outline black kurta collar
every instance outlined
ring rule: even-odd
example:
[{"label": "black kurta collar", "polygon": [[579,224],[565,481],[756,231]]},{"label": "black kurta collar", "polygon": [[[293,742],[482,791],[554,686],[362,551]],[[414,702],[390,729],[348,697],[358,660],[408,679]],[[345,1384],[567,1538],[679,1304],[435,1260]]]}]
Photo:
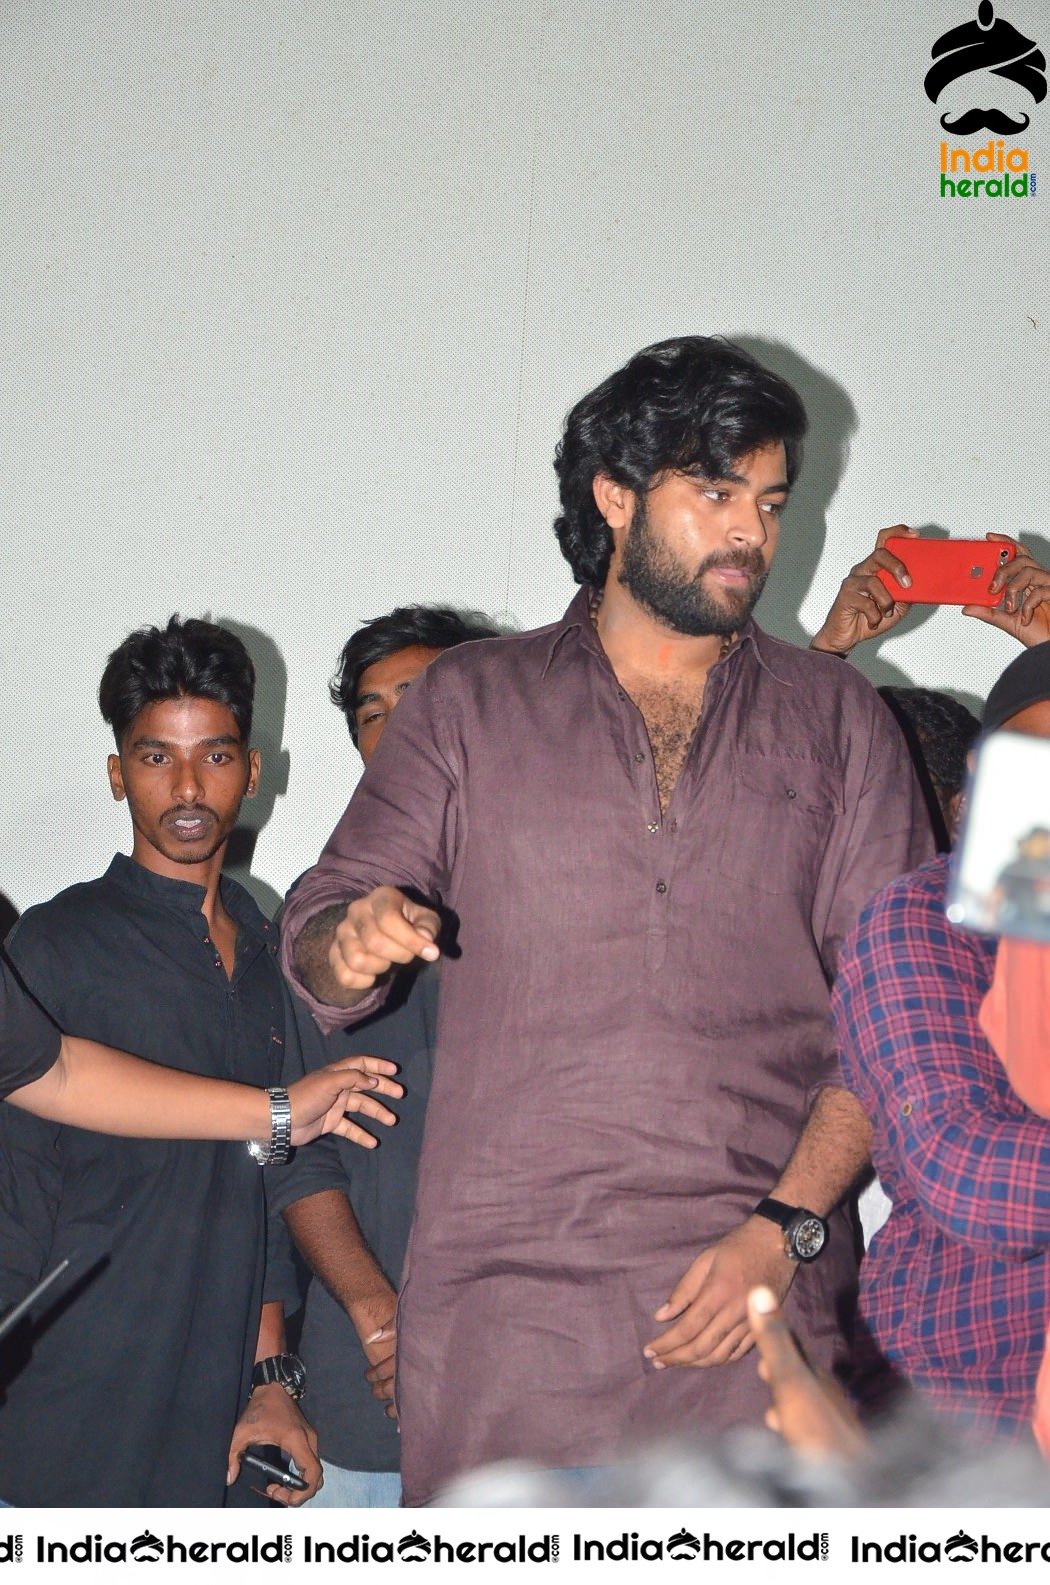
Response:
[{"label": "black kurta collar", "polygon": [[[202,911],[207,894],[206,889],[194,883],[179,880],[157,874],[125,854],[115,854],[104,878],[131,895],[166,908],[200,922],[201,934],[207,935],[207,921]],[[264,917],[249,894],[231,877],[223,875],[220,884],[221,901],[235,921],[269,946],[276,942],[277,931]]]}]

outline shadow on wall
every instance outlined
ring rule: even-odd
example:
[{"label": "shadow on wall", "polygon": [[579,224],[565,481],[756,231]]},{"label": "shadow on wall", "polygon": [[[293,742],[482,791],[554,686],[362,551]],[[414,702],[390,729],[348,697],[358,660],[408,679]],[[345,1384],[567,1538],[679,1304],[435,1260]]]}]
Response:
[{"label": "shadow on wall", "polygon": [[247,889],[263,912],[272,918],[283,899],[269,883],[251,873],[258,836],[271,818],[277,799],[287,793],[291,760],[283,744],[287,700],[288,674],[282,654],[270,636],[247,624],[227,617],[215,617],[221,624],[235,633],[247,647],[257,670],[252,740],[261,757],[261,777],[256,798],[243,804],[239,823],[230,838],[225,869]]},{"label": "shadow on wall", "polygon": [[[762,624],[775,636],[806,648],[812,635],[803,628],[799,615],[825,548],[828,510],[841,481],[858,421],[856,409],[844,388],[785,344],[745,334],[728,336],[792,385],[801,396],[810,420],[802,465],[785,518],[785,531],[759,611]],[[914,686],[913,679],[878,653],[882,640],[876,639],[857,648],[852,661],[875,685]],[[893,631],[894,638],[915,629],[930,617],[933,607],[915,606]],[[945,535],[945,530],[935,525],[921,525],[918,530],[925,536]],[[835,566],[835,589],[851,569],[852,563]],[[881,523],[871,523],[869,549],[873,547]]]}]

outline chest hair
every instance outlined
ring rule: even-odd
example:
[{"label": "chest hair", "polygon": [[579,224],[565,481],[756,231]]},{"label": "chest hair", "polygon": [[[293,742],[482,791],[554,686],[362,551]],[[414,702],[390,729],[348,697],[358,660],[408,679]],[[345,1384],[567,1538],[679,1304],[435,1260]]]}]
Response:
[{"label": "chest hair", "polygon": [[625,685],[643,717],[654,758],[655,770],[662,814],[666,812],[699,720],[703,702],[704,684],[684,684],[680,682],[655,684],[648,680],[631,686]]}]

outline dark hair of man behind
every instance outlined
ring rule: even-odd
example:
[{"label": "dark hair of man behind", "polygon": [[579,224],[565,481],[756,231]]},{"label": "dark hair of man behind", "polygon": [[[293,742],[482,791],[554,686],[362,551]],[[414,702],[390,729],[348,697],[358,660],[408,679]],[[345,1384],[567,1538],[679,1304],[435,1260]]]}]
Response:
[{"label": "dark hair of man behind", "polygon": [[413,605],[396,608],[388,614],[368,620],[348,640],[339,657],[336,671],[329,684],[330,697],[345,717],[354,745],[358,742],[356,711],[360,677],[365,670],[401,650],[417,646],[445,650],[473,640],[500,636],[498,631],[479,613],[458,611],[444,606]]},{"label": "dark hair of man behind", "polygon": [[612,549],[612,536],[594,501],[593,479],[602,473],[641,496],[669,472],[695,473],[710,480],[729,476],[736,461],[763,447],[782,441],[786,452],[788,484],[793,481],[801,461],[801,446],[808,419],[796,390],[738,346],[721,338],[692,336],[660,342],[640,351],[623,367],[577,403],[568,416],[554,460],[562,509],[554,524],[558,541],[578,583],[604,584]]},{"label": "dark hair of man behind", "polygon": [[111,726],[119,749],[132,722],[145,707],[156,702],[183,697],[207,698],[228,707],[236,722],[242,741],[247,744],[251,730],[256,669],[242,641],[232,631],[210,621],[181,618],[175,613],[164,628],[145,626],[133,632],[109,657],[99,687],[98,699],[103,719]]},{"label": "dark hair of man behind", "polygon": [[883,685],[878,691],[901,727],[927,805],[939,851],[949,851],[951,846],[951,800],[964,790],[967,777],[967,754],[981,731],[980,722],[963,704],[943,691]]}]

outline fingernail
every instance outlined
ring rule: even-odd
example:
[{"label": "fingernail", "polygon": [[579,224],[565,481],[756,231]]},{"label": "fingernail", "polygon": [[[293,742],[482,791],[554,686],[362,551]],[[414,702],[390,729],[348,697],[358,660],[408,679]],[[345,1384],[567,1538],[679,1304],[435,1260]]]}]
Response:
[{"label": "fingernail", "polygon": [[643,1350],[644,1357],[649,1360],[653,1360],[655,1357],[654,1350],[647,1348]]},{"label": "fingernail", "polygon": [[912,581],[910,576],[905,572],[899,580],[902,587],[910,588]]},{"label": "fingernail", "polygon": [[666,1368],[665,1364],[662,1362],[657,1360],[653,1360],[653,1368],[656,1370],[662,1370]]},{"label": "fingernail", "polygon": [[439,952],[436,946],[430,945],[422,949],[421,956],[427,961],[436,961],[439,955]]},{"label": "fingernail", "polygon": [[752,1290],[749,1296],[752,1306],[761,1313],[771,1313],[776,1307],[776,1300],[772,1290],[765,1286],[759,1286]]},{"label": "fingernail", "polygon": [[382,1339],[385,1334],[385,1329],[382,1327],[365,1339],[365,1344],[372,1344]]}]

